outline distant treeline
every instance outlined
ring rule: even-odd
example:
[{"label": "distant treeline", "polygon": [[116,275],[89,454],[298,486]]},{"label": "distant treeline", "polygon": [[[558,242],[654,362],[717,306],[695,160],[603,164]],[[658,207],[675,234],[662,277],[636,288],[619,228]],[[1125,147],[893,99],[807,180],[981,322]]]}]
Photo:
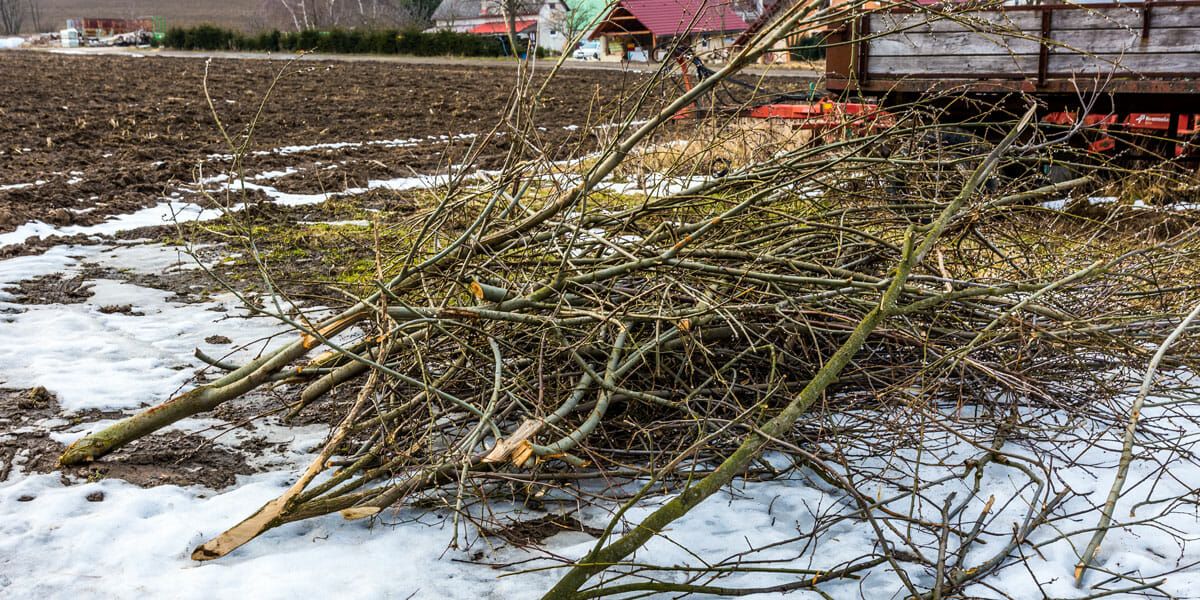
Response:
[{"label": "distant treeline", "polygon": [[209,25],[203,25],[198,27],[169,29],[162,38],[161,45],[170,48],[189,50],[222,50],[280,52],[311,51],[345,54],[392,54],[422,56],[448,56],[493,57],[511,55],[505,40],[494,36],[482,36],[445,31],[427,33],[418,29],[352,30],[332,29],[328,31],[307,30],[298,32],[267,31],[252,35]]}]

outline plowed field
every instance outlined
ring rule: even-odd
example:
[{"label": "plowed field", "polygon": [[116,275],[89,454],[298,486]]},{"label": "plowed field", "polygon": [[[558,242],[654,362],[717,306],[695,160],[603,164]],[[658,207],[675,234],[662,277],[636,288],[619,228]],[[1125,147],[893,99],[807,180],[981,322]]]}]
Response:
[{"label": "plowed field", "polygon": [[[365,186],[366,181],[435,173],[461,161],[501,122],[516,79],[516,69],[502,64],[490,67],[372,63],[297,63],[284,68],[279,61],[225,60],[127,56],[91,56],[29,52],[0,53],[0,234],[11,232],[35,220],[60,228],[92,225],[160,203],[164,197],[187,198],[193,184],[228,167],[229,150],[213,112],[233,138],[258,117],[245,163],[247,177],[266,173],[280,192],[315,193]],[[564,155],[572,151],[601,106],[631,82],[628,75],[611,71],[571,71],[561,74],[547,89],[538,119],[540,144]],[[502,134],[492,135],[474,166],[487,169],[501,162],[509,146]],[[2,255],[28,252],[23,244],[8,244]],[[64,236],[46,236],[32,245],[62,242]]]}]

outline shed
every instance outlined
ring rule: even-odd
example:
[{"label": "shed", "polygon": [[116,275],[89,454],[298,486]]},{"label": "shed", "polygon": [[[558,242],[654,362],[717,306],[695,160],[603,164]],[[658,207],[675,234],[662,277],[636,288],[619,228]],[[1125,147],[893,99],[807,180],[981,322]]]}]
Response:
[{"label": "shed", "polygon": [[590,35],[590,39],[603,39],[609,43],[601,44],[603,54],[611,59],[624,58],[641,59],[660,43],[683,38],[703,51],[719,49],[731,45],[736,34],[748,28],[745,22],[725,0],[619,0]]}]

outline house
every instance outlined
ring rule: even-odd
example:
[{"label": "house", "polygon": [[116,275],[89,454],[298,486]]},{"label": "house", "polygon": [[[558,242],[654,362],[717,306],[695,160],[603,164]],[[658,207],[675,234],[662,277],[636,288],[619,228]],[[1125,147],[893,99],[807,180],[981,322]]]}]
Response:
[{"label": "house", "polygon": [[731,45],[738,34],[747,28],[747,24],[728,2],[723,0],[618,0],[592,33],[589,39],[603,39],[601,60],[646,60],[653,48],[665,42],[682,39],[700,53],[713,53]]},{"label": "house", "polygon": [[[734,46],[740,48],[748,44],[761,32],[766,29],[796,5],[801,4],[802,0],[765,0],[760,14],[734,42]],[[794,32],[774,45],[771,52],[766,52],[759,61],[766,64],[791,62],[793,57],[788,48],[794,48],[807,41],[811,43],[811,36],[822,35],[838,27],[835,22],[815,29]],[[831,9],[850,0],[808,0],[819,1],[825,6]],[[881,3],[871,1],[859,6],[863,10],[877,8]]]},{"label": "house", "polygon": [[504,8],[511,7],[514,13],[514,34],[522,39],[531,40],[539,47],[555,52],[563,52],[568,41],[568,36],[575,32],[571,31],[573,13],[566,0],[442,0],[432,16],[436,29],[483,35],[507,36],[509,30]]}]

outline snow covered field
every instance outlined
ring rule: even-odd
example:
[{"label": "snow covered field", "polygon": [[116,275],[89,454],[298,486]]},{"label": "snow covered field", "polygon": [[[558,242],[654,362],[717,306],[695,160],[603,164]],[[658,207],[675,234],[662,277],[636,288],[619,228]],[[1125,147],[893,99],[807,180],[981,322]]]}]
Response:
[{"label": "snow covered field", "polygon": [[[544,569],[584,555],[597,541],[585,532],[563,532],[546,539],[543,552],[524,550],[466,529],[466,548],[456,548],[448,511],[400,507],[372,523],[331,516],[279,527],[220,560],[199,564],[188,558],[194,546],[223,532],[290,484],[328,433],[321,426],[285,427],[268,418],[251,431],[222,432],[216,419],[202,417],[181,421],[174,427],[231,447],[257,436],[283,452],[225,490],[165,485],[145,489],[117,479],[90,480],[29,472],[20,454],[0,487],[0,598],[208,598],[234,595],[261,598],[537,598],[555,582],[562,569]],[[927,454],[902,451],[887,461],[865,457],[858,467],[906,484],[878,487],[872,514],[882,522],[894,550],[924,554],[943,545],[953,554],[975,522],[988,532],[948,564],[947,577],[999,561],[996,571],[968,589],[970,595],[992,598],[1077,598],[1165,580],[1152,594],[1200,597],[1200,517],[1196,495],[1200,473],[1193,451],[1200,438],[1200,407],[1187,387],[1175,400],[1155,402],[1143,412],[1138,450],[1110,532],[1082,591],[1074,587],[1073,570],[1097,520],[1118,465],[1125,405],[1096,407],[1112,417],[1079,423],[1054,412],[1030,413],[1026,418],[1060,426],[1048,438],[1008,441],[997,460],[961,479],[986,453],[990,432],[973,430],[970,407],[923,431]],[[236,362],[272,346],[283,328],[270,318],[249,315],[231,295],[196,303],[177,302],[169,292],[87,273],[163,274],[197,267],[174,247],[149,243],[108,241],[100,245],[55,247],[44,253],[0,261],[0,289],[45,275],[85,276],[94,294],[79,304],[16,305],[11,292],[0,292],[0,380],[7,389],[45,388],[56,396],[66,414],[33,424],[64,444],[113,421],[71,423],[70,415],[90,409],[133,412],[195,384],[192,373],[204,365],[191,355],[194,347],[219,356],[222,348],[204,340],[236,327],[240,342],[257,341],[230,357]],[[752,561],[791,572],[745,572],[711,582],[726,587],[766,587],[810,579],[881,554],[873,521],[860,518],[857,500],[802,468],[781,479],[740,483],[703,503],[637,553],[635,562],[694,569],[692,575]],[[827,598],[902,598],[908,593],[891,565],[883,561],[856,574],[820,585]],[[100,225],[67,231],[31,223],[0,241],[61,232],[100,235],[152,223],[184,207],[186,218],[214,218],[216,212],[168,203]],[[533,519],[552,512],[569,513],[589,527],[604,528],[618,506],[577,507],[549,501],[542,512],[495,504],[487,508],[503,518]],[[912,585],[923,590],[934,587],[936,573],[901,559]],[[318,203],[328,196],[294,197],[257,182],[254,186],[285,206]],[[619,530],[630,527],[667,499],[659,496],[628,511]],[[371,182],[371,187],[408,188],[438,184],[437,177]],[[934,533],[950,505],[960,527],[940,541]],[[694,581],[679,570],[655,575],[672,582]],[[128,303],[141,315],[100,310]],[[25,432],[5,424],[0,440]],[[799,590],[788,597],[816,597]]]}]

